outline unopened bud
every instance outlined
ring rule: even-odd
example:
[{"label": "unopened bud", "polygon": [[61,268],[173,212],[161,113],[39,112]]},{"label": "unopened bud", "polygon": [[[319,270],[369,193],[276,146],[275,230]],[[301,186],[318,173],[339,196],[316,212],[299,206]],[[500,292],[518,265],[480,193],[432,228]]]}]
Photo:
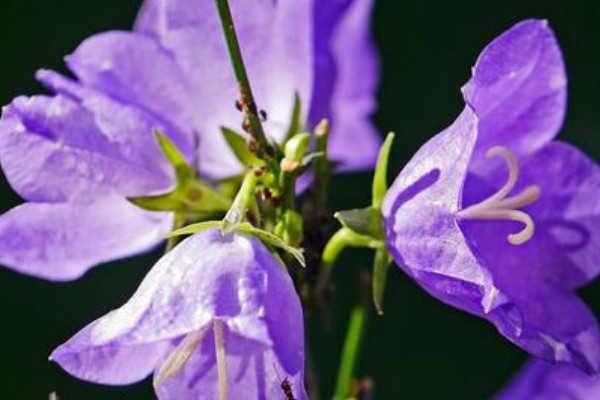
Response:
[{"label": "unopened bud", "polygon": [[285,158],[300,163],[309,150],[310,140],[311,139],[310,134],[306,133],[302,133],[295,135],[287,141],[285,145],[284,152]]},{"label": "unopened bud", "polygon": [[328,135],[329,131],[329,120],[325,119],[322,119],[315,128],[315,135],[318,137],[324,136]]},{"label": "unopened bud", "polygon": [[300,162],[293,160],[290,159],[286,157],[286,158],[282,159],[280,164],[281,168],[281,170],[285,173],[291,173],[295,171],[300,165]]}]

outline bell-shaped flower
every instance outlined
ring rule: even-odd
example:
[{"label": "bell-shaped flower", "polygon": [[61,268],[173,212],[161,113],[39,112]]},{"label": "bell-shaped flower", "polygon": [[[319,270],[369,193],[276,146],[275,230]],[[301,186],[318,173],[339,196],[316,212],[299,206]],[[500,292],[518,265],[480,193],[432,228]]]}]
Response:
[{"label": "bell-shaped flower", "polygon": [[139,381],[153,373],[156,391],[160,399],[203,399],[212,400],[230,398],[269,399],[285,398],[284,390],[291,390],[295,399],[307,399],[304,387],[304,338],[302,309],[292,281],[285,268],[257,238],[236,233],[223,236],[218,228],[202,231],[187,239],[168,253],[154,266],[131,299],[124,305],[92,323],[54,351],[50,357],[71,374],[83,380],[112,385],[124,385]]},{"label": "bell-shaped flower", "polygon": [[459,118],[448,128],[427,142],[401,172],[385,198],[383,210],[387,244],[397,264],[431,294],[446,303],[489,320],[505,337],[534,355],[555,362],[571,363],[588,372],[597,371],[600,364],[599,328],[594,316],[576,294],[576,289],[597,276],[600,262],[600,168],[583,153],[569,144],[553,140],[563,121],[566,99],[566,79],[563,61],[555,36],[545,21],[529,20],[517,24],[486,47],[475,65],[472,78],[463,88],[466,106]]},{"label": "bell-shaped flower", "polygon": [[592,377],[569,365],[554,365],[538,360],[532,360],[524,366],[502,391],[495,396],[492,400],[595,400],[600,398],[600,378],[596,376]]},{"label": "bell-shaped flower", "polygon": [[[148,212],[129,203],[125,198],[158,195],[174,188],[173,172],[155,143],[153,129],[163,131],[204,178],[224,178],[243,171],[221,134],[220,127],[239,128],[243,117],[234,106],[239,94],[213,0],[147,0],[141,11],[134,31],[110,31],[87,38],[66,60],[75,80],[44,69],[36,77],[56,94],[52,96],[19,97],[4,109],[0,124],[0,164],[12,188],[28,202],[0,216],[0,263],[23,273],[54,280],[76,279],[94,265],[145,251],[160,242],[173,225],[172,212]],[[351,0],[323,2],[308,0],[252,1],[230,0],[245,61],[259,107],[267,112],[266,131],[271,138],[281,142],[293,119],[296,95],[301,103],[300,123],[310,129],[323,117],[331,118],[330,154],[345,169],[369,168],[374,164],[379,140],[368,118],[373,109],[378,67],[368,30],[372,0]]]}]

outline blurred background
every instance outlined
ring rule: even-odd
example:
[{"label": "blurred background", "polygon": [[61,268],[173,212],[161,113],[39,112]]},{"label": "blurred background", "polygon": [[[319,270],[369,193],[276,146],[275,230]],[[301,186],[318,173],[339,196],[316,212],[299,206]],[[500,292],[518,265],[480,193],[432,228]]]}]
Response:
[{"label": "blurred background", "polygon": [[[523,18],[547,18],[557,34],[565,55],[569,76],[569,109],[561,138],[582,147],[591,157],[600,160],[600,3],[596,0],[474,0],[434,1],[412,0],[393,1],[379,0],[376,6],[373,32],[381,52],[383,73],[379,95],[380,105],[375,120],[382,134],[390,130],[398,132],[390,170],[395,175],[418,147],[452,121],[463,106],[458,88],[467,80],[477,54],[493,37]],[[384,317],[371,317],[359,373],[375,380],[375,399],[487,399],[513,374],[526,358],[524,353],[499,336],[488,323],[445,306],[427,295],[397,269],[393,268],[389,275]],[[149,381],[128,387],[114,388],[88,384],[72,378],[46,359],[51,350],[89,322],[123,303],[133,292],[157,256],[158,252],[146,256],[114,263],[91,271],[80,281],[63,284],[49,284],[0,268],[0,395],[7,399],[45,399],[50,391],[57,391],[63,400],[152,399],[153,393]],[[0,0],[0,47],[3,53],[0,68],[0,104],[6,104],[19,94],[34,94],[43,91],[33,78],[34,71],[41,67],[64,70],[62,58],[91,34],[112,29],[129,29],[142,0]],[[353,302],[356,277],[360,269],[371,264],[371,254],[357,250],[343,256],[335,275],[337,287],[329,331],[312,343],[323,392],[331,394],[349,310]],[[335,177],[331,207],[342,209],[363,206],[369,201],[370,174]],[[0,213],[21,202],[0,174]],[[583,289],[583,295],[600,318],[600,286],[600,282]]]}]

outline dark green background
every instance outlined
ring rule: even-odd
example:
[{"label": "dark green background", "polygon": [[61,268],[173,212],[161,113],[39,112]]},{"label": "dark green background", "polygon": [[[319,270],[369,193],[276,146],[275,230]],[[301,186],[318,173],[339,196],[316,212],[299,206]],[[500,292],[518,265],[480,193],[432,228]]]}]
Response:
[{"label": "dark green background", "polygon": [[[565,54],[570,80],[569,111],[562,138],[583,147],[593,158],[600,159],[600,5],[597,0],[485,0],[467,1],[379,0],[376,9],[374,31],[383,58],[383,79],[379,95],[380,105],[376,121],[382,132],[393,129],[398,133],[392,165],[394,175],[424,141],[450,123],[462,107],[459,88],[467,79],[475,57],[488,41],[520,19],[532,17],[547,18],[556,31]],[[500,336],[487,323],[444,306],[426,295],[395,268],[388,285],[385,317],[371,320],[360,371],[375,378],[377,399],[486,399],[516,370],[526,356]],[[0,397],[7,399],[44,399],[50,391],[57,390],[65,400],[151,399],[152,391],[148,382],[125,388],[111,388],[92,385],[75,380],[46,360],[50,351],[88,322],[124,302],[134,290],[158,253],[95,269],[79,281],[66,284],[49,284],[0,268]],[[37,93],[42,89],[34,82],[33,73],[39,67],[62,69],[62,56],[71,52],[86,36],[105,30],[130,27],[140,2],[135,0],[0,0],[0,103],[7,104],[15,95]],[[318,339],[314,345],[323,387],[329,392],[335,373],[345,319],[353,298],[354,278],[359,267],[370,262],[369,254],[357,252],[345,255],[335,277],[338,286],[331,331]],[[368,201],[369,174],[336,177],[333,204],[339,208],[362,206]],[[0,185],[0,211],[5,211],[20,201],[1,177]],[[600,283],[585,289],[583,294],[600,316]]]}]

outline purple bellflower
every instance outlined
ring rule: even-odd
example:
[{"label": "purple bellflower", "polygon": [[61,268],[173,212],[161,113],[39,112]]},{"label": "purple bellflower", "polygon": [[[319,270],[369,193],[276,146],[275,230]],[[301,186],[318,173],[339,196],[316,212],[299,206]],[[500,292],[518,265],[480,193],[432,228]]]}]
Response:
[{"label": "purple bellflower", "polygon": [[538,360],[532,360],[522,368],[518,375],[509,382],[508,386],[492,399],[497,400],[595,400],[600,398],[600,380],[597,376],[592,377],[569,365],[554,365]]},{"label": "purple bellflower", "polygon": [[[28,202],[0,216],[0,264],[29,275],[55,280],[75,279],[97,264],[138,253],[158,244],[172,227],[173,215],[169,212],[148,212],[129,203],[126,198],[161,194],[174,188],[173,174],[155,142],[152,130],[158,129],[165,133],[203,176],[213,179],[235,175],[243,170],[220,134],[220,127],[238,128],[242,118],[234,106],[238,89],[231,68],[213,0],[149,0],[144,4],[133,32],[115,31],[98,34],[84,41],[65,61],[75,76],[75,81],[48,70],[39,71],[36,77],[56,94],[52,96],[19,97],[4,109],[0,125],[0,164],[12,188]],[[307,0],[254,1],[232,0],[231,4],[248,70],[259,106],[267,112],[266,132],[276,141],[281,141],[290,123],[297,93],[304,110],[300,115],[310,129],[323,117],[331,118],[330,154],[346,170],[371,167],[375,161],[379,139],[368,118],[374,107],[374,96],[377,80],[377,62],[368,31],[372,0],[353,0],[318,2]]]},{"label": "purple bellflower", "polygon": [[225,399],[228,392],[232,398],[265,399],[284,398],[282,384],[289,384],[295,399],[308,399],[304,387],[304,338],[302,309],[291,279],[285,268],[258,239],[236,233],[223,236],[219,228],[202,231],[187,239],[166,255],[154,266],[131,299],[122,307],[93,322],[52,353],[51,358],[76,377],[93,382],[114,385],[124,385],[139,381],[153,373],[156,391],[160,399]]},{"label": "purple bellflower", "polygon": [[489,320],[508,339],[532,354],[553,362],[571,363],[588,372],[596,372],[600,364],[599,332],[595,317],[576,295],[575,290],[595,277],[600,265],[600,210],[596,200],[600,194],[600,168],[580,151],[566,143],[553,140],[563,122],[566,100],[566,75],[561,53],[554,35],[546,21],[528,20],[516,25],[489,44],[479,57],[470,80],[462,89],[467,106],[454,123],[423,146],[399,175],[387,195],[382,208],[388,247],[398,265],[433,296],[446,303]]}]

